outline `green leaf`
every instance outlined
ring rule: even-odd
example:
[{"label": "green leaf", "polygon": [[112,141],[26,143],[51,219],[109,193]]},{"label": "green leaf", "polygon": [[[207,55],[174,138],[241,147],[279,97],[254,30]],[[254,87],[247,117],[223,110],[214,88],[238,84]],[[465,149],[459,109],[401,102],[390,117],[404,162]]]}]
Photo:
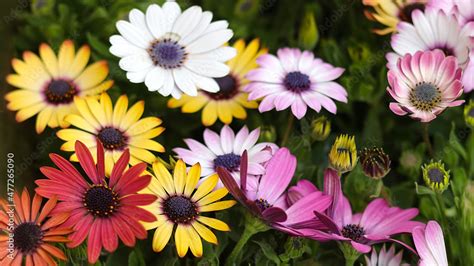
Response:
[{"label": "green leaf", "polygon": [[95,51],[101,56],[105,57],[106,58],[113,58],[110,53],[109,51],[109,47],[103,43],[97,38],[88,32],[86,35],[88,42],[93,49]]},{"label": "green leaf", "polygon": [[415,188],[416,194],[421,195],[435,195],[435,192],[429,188],[425,186],[421,185],[417,185],[419,184],[416,182],[415,183]]},{"label": "green leaf", "polygon": [[452,122],[452,125],[449,137],[449,146],[453,148],[456,152],[460,154],[462,158],[466,161],[468,160],[468,157],[466,151],[462,145],[460,143],[456,135],[456,127],[454,122]]},{"label": "green leaf", "polygon": [[278,265],[280,265],[281,262],[278,256],[271,246],[266,242],[262,241],[252,241],[259,245],[262,251],[266,258],[272,261]]},{"label": "green leaf", "polygon": [[131,266],[144,266],[146,265],[143,256],[142,252],[138,249],[136,249],[130,253],[128,259],[128,265]]}]

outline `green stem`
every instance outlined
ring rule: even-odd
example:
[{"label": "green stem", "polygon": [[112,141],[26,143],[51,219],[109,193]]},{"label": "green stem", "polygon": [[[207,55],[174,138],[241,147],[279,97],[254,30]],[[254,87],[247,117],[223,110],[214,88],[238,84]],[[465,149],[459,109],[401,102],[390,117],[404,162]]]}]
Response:
[{"label": "green stem", "polygon": [[345,265],[348,266],[353,266],[361,254],[356,250],[353,248],[351,244],[344,242],[338,242],[339,247],[343,254],[345,259]]},{"label": "green stem", "polygon": [[423,139],[427,147],[429,155],[432,157],[434,157],[434,153],[432,145],[430,141],[429,134],[429,123],[422,123],[423,127]]},{"label": "green stem", "polygon": [[290,135],[292,131],[294,122],[294,116],[291,111],[290,113],[289,111],[289,116],[288,118],[286,130],[285,130],[282,141],[280,146],[282,147],[286,145],[288,141]]}]

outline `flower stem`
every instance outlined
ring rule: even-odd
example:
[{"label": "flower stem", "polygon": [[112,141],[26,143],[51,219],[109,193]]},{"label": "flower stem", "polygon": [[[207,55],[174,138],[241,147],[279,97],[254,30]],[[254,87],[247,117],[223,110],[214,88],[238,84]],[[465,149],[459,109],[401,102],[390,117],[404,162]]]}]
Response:
[{"label": "flower stem", "polygon": [[243,248],[250,238],[257,233],[266,231],[271,228],[268,226],[260,219],[246,212],[245,217],[246,224],[245,225],[244,231],[236,245],[227,259],[225,265],[228,266],[238,265],[237,261],[240,255]]},{"label": "flower stem", "polygon": [[352,247],[352,245],[345,242],[338,242],[339,247],[342,252],[344,255],[345,261],[345,265],[348,266],[353,266],[354,264],[361,254],[362,253],[360,253]]},{"label": "flower stem", "polygon": [[429,134],[429,123],[422,123],[423,125],[423,138],[428,150],[429,155],[432,157],[434,157],[434,153],[432,145],[430,141]]},{"label": "flower stem", "polygon": [[288,141],[290,135],[293,128],[294,122],[294,116],[290,111],[289,114],[289,118],[288,116],[287,126],[282,139],[281,144],[280,146],[282,147],[286,145]]}]

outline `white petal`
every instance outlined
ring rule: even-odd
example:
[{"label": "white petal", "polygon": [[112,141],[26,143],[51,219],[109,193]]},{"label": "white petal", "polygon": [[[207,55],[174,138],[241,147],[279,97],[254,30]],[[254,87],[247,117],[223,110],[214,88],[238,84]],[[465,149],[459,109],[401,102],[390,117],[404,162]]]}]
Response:
[{"label": "white petal", "polygon": [[227,46],[223,46],[208,52],[196,54],[191,54],[189,55],[189,59],[199,59],[210,60],[214,60],[222,62],[225,62],[235,57],[237,53],[236,49],[232,47]]},{"label": "white petal", "polygon": [[123,70],[136,72],[150,67],[153,63],[150,58],[150,57],[147,53],[141,52],[141,53],[130,55],[123,58],[119,61],[119,65]]},{"label": "white petal", "polygon": [[183,12],[177,19],[173,26],[172,31],[172,32],[177,34],[182,38],[184,38],[194,30],[200,21],[202,16],[202,9],[198,6],[192,6]]},{"label": "white petal", "polygon": [[126,75],[130,82],[135,83],[143,83],[145,80],[145,78],[148,73],[151,69],[151,67],[149,68],[141,71],[135,72],[127,72]]},{"label": "white petal", "polygon": [[191,72],[193,79],[193,81],[199,89],[213,93],[218,92],[220,88],[219,87],[216,81],[212,78],[202,76]]},{"label": "white petal", "polygon": [[193,81],[192,78],[191,72],[185,68],[181,68],[173,70],[173,76],[178,88],[183,92],[188,95],[193,96],[197,96],[197,90],[196,86]]},{"label": "white petal", "polygon": [[149,91],[157,91],[161,89],[164,83],[165,75],[166,70],[162,68],[157,66],[158,67],[155,67],[150,71],[148,73],[145,80],[145,84],[148,88]]},{"label": "white petal", "polygon": [[143,49],[136,46],[131,43],[125,39],[120,35],[112,35],[109,40],[112,45],[109,50],[112,54],[119,57],[123,57],[134,54],[144,51]]},{"label": "white petal", "polygon": [[131,43],[142,48],[147,49],[149,45],[152,40],[151,38],[147,38],[147,34],[145,30],[140,29],[128,22],[124,21],[118,21],[116,25],[117,28],[123,37]]},{"label": "white petal", "polygon": [[204,33],[205,34],[220,30],[227,29],[229,25],[229,23],[228,22],[224,20],[219,20],[221,21],[216,21],[210,24],[209,26]]},{"label": "white petal", "polygon": [[148,7],[146,13],[146,23],[149,30],[156,39],[159,39],[162,35],[166,33],[165,28],[166,19],[162,9],[158,6],[158,5],[154,4]]},{"label": "white petal", "polygon": [[174,88],[171,92],[171,96],[176,99],[180,99],[182,95],[181,91],[176,87],[174,87]]},{"label": "white petal", "polygon": [[196,53],[201,53],[213,50],[221,46],[226,42],[232,38],[233,34],[232,30],[227,29],[225,30],[218,30],[202,36],[185,48],[190,54]]},{"label": "white petal", "polygon": [[158,92],[164,96],[169,96],[172,92],[174,90],[179,90],[175,85],[175,83],[173,77],[172,71],[165,71],[164,82],[163,86],[162,87]]},{"label": "white petal", "polygon": [[222,77],[228,74],[230,70],[228,66],[227,65],[220,62],[208,60],[189,60],[185,63],[185,67],[198,74],[209,77]]},{"label": "white petal", "polygon": [[163,26],[165,34],[167,32],[171,32],[173,25],[178,17],[181,13],[181,10],[179,6],[176,2],[172,2],[168,1],[162,6],[163,13],[164,13],[166,17],[165,22]]},{"label": "white petal", "polygon": [[185,46],[196,39],[201,36],[208,27],[212,19],[212,13],[208,11],[204,12],[203,11],[201,18],[199,22],[190,34],[180,40],[179,43],[184,46]]}]

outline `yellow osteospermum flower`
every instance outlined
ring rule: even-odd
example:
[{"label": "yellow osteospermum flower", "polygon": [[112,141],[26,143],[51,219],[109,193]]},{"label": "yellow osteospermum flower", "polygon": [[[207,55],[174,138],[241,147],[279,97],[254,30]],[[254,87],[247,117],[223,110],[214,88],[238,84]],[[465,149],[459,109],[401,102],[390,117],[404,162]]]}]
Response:
[{"label": "yellow osteospermum flower", "polygon": [[401,21],[411,22],[411,15],[412,11],[417,9],[424,10],[427,0],[363,0],[363,4],[367,6],[371,6],[374,10],[373,12],[365,11],[366,17],[370,19],[378,22],[388,27],[384,29],[375,29],[374,32],[380,35],[383,35],[395,32],[397,29],[397,24]]},{"label": "yellow osteospermum flower", "polygon": [[261,55],[267,53],[268,49],[260,47],[260,43],[259,39],[255,39],[246,46],[245,41],[241,39],[234,43],[233,47],[237,50],[237,55],[231,60],[227,62],[231,72],[225,77],[214,79],[220,87],[220,91],[216,93],[211,93],[201,90],[195,98],[184,94],[180,99],[170,99],[168,102],[168,108],[176,108],[181,107],[182,113],[195,113],[202,109],[202,123],[206,126],[211,126],[216,122],[217,118],[225,124],[230,124],[234,117],[238,119],[246,119],[247,115],[245,108],[254,109],[258,107],[257,101],[248,101],[248,93],[244,92],[243,89],[249,81],[244,78],[249,71],[257,67],[256,59]]},{"label": "yellow osteospermum flower", "polygon": [[148,187],[142,191],[142,193],[153,194],[159,198],[152,204],[145,207],[144,208],[157,216],[157,221],[152,223],[143,223],[147,230],[156,228],[153,239],[153,251],[158,252],[163,250],[169,241],[175,228],[174,239],[179,257],[184,257],[189,248],[195,257],[202,257],[203,251],[201,238],[211,243],[216,244],[218,243],[217,237],[208,227],[221,231],[231,231],[227,224],[214,218],[202,216],[203,213],[228,209],[237,203],[233,200],[218,201],[228,194],[227,188],[222,188],[214,190],[218,182],[218,175],[214,174],[198,185],[201,174],[201,168],[199,164],[193,165],[187,173],[185,163],[180,159],[176,164],[172,176],[163,164],[159,162],[154,162],[153,167],[154,177]]},{"label": "yellow osteospermum flower", "polygon": [[[74,101],[80,115],[74,114],[69,115],[64,119],[68,122],[79,129],[63,129],[57,132],[57,136],[66,142],[60,148],[66,151],[74,151],[75,143],[78,140],[85,144],[91,151],[95,157],[96,151],[97,140],[101,141],[105,149],[105,163],[106,173],[110,174],[114,164],[125,149],[130,149],[130,163],[134,165],[140,162],[152,163],[156,158],[150,151],[164,152],[165,150],[163,146],[152,139],[158,136],[164,131],[164,127],[158,127],[162,122],[158,117],[148,117],[140,119],[144,111],[144,102],[140,101],[136,103],[128,110],[128,99],[126,95],[120,96],[114,107],[108,94],[102,93],[99,100],[91,97],[83,98],[76,97]],[[76,154],[71,155],[71,161],[78,161]]]},{"label": "yellow osteospermum flower", "polygon": [[341,173],[344,173],[352,170],[356,165],[358,159],[354,135],[350,137],[347,135],[339,135],[336,139],[330,151],[329,156],[329,161],[331,168],[335,169]]},{"label": "yellow osteospermum flower", "polygon": [[42,133],[47,125],[52,128],[60,126],[64,128],[70,125],[64,118],[68,114],[77,112],[72,98],[97,95],[113,86],[113,81],[109,80],[104,82],[109,72],[106,61],[100,61],[86,67],[90,57],[90,48],[86,45],[82,46],[75,54],[75,46],[71,40],[67,40],[62,43],[57,57],[49,45],[42,43],[39,48],[40,57],[29,51],[23,52],[23,60],[17,59],[12,59],[12,66],[16,73],[7,76],[6,80],[10,85],[20,88],[7,94],[4,98],[9,102],[7,108],[13,111],[17,111],[16,120],[21,122],[37,114],[36,127],[36,133]]}]

